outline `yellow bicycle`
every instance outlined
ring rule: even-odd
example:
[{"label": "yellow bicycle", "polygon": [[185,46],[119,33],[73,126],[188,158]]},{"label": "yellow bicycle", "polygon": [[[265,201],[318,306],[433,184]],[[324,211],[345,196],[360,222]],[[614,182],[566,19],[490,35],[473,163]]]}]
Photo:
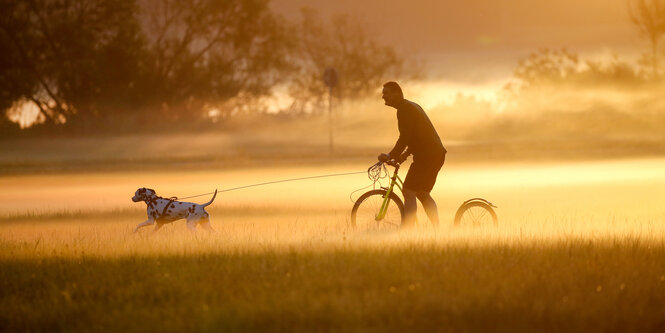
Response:
[{"label": "yellow bicycle", "polygon": [[[388,177],[386,164],[395,168],[390,178],[389,186],[371,190],[363,194],[355,201],[351,214],[351,221],[352,227],[360,229],[395,229],[400,226],[404,215],[404,205],[402,199],[395,192],[396,188],[402,191],[403,181],[398,175],[400,163],[394,160],[379,162],[368,168],[368,174],[375,184],[382,178]],[[498,208],[487,200],[480,198],[474,198],[463,202],[456,212],[454,226],[467,225],[478,227],[492,225],[498,226],[498,218],[493,208]]]}]

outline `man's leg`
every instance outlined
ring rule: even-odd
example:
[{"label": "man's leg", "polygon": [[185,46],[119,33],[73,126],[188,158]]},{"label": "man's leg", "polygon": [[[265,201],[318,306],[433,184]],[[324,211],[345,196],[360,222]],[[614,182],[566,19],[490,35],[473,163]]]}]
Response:
[{"label": "man's leg", "polygon": [[401,226],[404,227],[414,226],[415,225],[417,210],[416,192],[410,189],[404,188],[403,191],[405,202],[404,210],[405,216]]},{"label": "man's leg", "polygon": [[423,191],[418,191],[416,194],[417,198],[421,202],[430,221],[434,226],[439,226],[439,221],[438,208],[436,203],[431,196],[429,192]]}]

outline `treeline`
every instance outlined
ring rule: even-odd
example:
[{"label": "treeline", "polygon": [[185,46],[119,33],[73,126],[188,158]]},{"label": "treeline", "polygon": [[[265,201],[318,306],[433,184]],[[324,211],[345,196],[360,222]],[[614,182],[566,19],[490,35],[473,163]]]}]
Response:
[{"label": "treeline", "polygon": [[[620,59],[617,55],[603,61],[582,59],[579,55],[564,49],[559,50],[541,49],[518,62],[512,81],[504,87],[502,96],[503,108],[510,110],[530,110],[534,112],[546,110],[615,109],[623,109],[628,108],[655,113],[662,113],[660,99],[665,86],[665,73],[662,64],[665,53],[662,47],[665,36],[665,0],[627,0],[628,17],[642,39],[644,48],[640,58],[634,63]],[[620,103],[616,101],[620,99],[624,100]],[[623,104],[620,108],[617,104]]]},{"label": "treeline", "polygon": [[269,106],[255,102],[272,95],[275,86],[287,87],[293,101],[282,112],[298,114],[318,112],[326,90],[321,76],[325,68],[334,67],[339,75],[338,96],[350,98],[360,97],[377,88],[386,77],[398,74],[402,68],[402,60],[391,47],[379,44],[368,36],[358,23],[346,16],[322,18],[313,10],[304,10],[298,22],[288,21],[272,12],[266,0],[0,0],[0,126],[4,135],[18,130],[16,122],[30,108],[38,112],[32,131],[107,131],[176,126],[187,124],[208,123],[248,111],[247,105],[251,105],[251,112],[260,112]]}]

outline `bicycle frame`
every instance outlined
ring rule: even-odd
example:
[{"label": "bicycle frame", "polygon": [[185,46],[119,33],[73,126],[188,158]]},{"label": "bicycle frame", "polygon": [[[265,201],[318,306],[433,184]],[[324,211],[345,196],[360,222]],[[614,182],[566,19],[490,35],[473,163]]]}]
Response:
[{"label": "bicycle frame", "polygon": [[403,192],[403,183],[402,179],[398,176],[398,172],[401,164],[394,162],[385,162],[395,168],[394,172],[391,178],[390,186],[386,188],[382,187],[382,189],[386,189],[386,193],[383,198],[383,202],[380,210],[375,218],[376,221],[380,221],[384,218],[387,211],[390,200],[390,194],[394,191],[394,187],[397,186],[399,190]]}]

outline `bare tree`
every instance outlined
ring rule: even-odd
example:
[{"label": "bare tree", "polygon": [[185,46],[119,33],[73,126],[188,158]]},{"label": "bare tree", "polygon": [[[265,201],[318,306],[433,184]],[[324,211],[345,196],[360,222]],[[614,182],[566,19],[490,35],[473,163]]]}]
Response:
[{"label": "bare tree", "polygon": [[643,63],[651,68],[653,78],[660,76],[660,58],[661,56],[660,43],[665,33],[665,0],[631,0],[628,4],[629,12],[631,20],[638,29],[641,35],[648,40],[650,51],[644,55]]},{"label": "bare tree", "polygon": [[402,73],[403,61],[392,47],[380,44],[375,39],[371,38],[358,22],[347,15],[340,15],[334,16],[329,20],[322,19],[318,13],[312,9],[304,8],[302,12],[302,18],[296,30],[297,42],[297,56],[295,60],[299,66],[299,70],[288,90],[294,100],[293,111],[314,111],[322,109],[327,91],[322,78],[325,69],[329,67],[335,68],[339,75],[339,84],[336,92],[339,98],[351,99],[366,96],[372,92],[377,91],[386,78],[397,78]]}]

